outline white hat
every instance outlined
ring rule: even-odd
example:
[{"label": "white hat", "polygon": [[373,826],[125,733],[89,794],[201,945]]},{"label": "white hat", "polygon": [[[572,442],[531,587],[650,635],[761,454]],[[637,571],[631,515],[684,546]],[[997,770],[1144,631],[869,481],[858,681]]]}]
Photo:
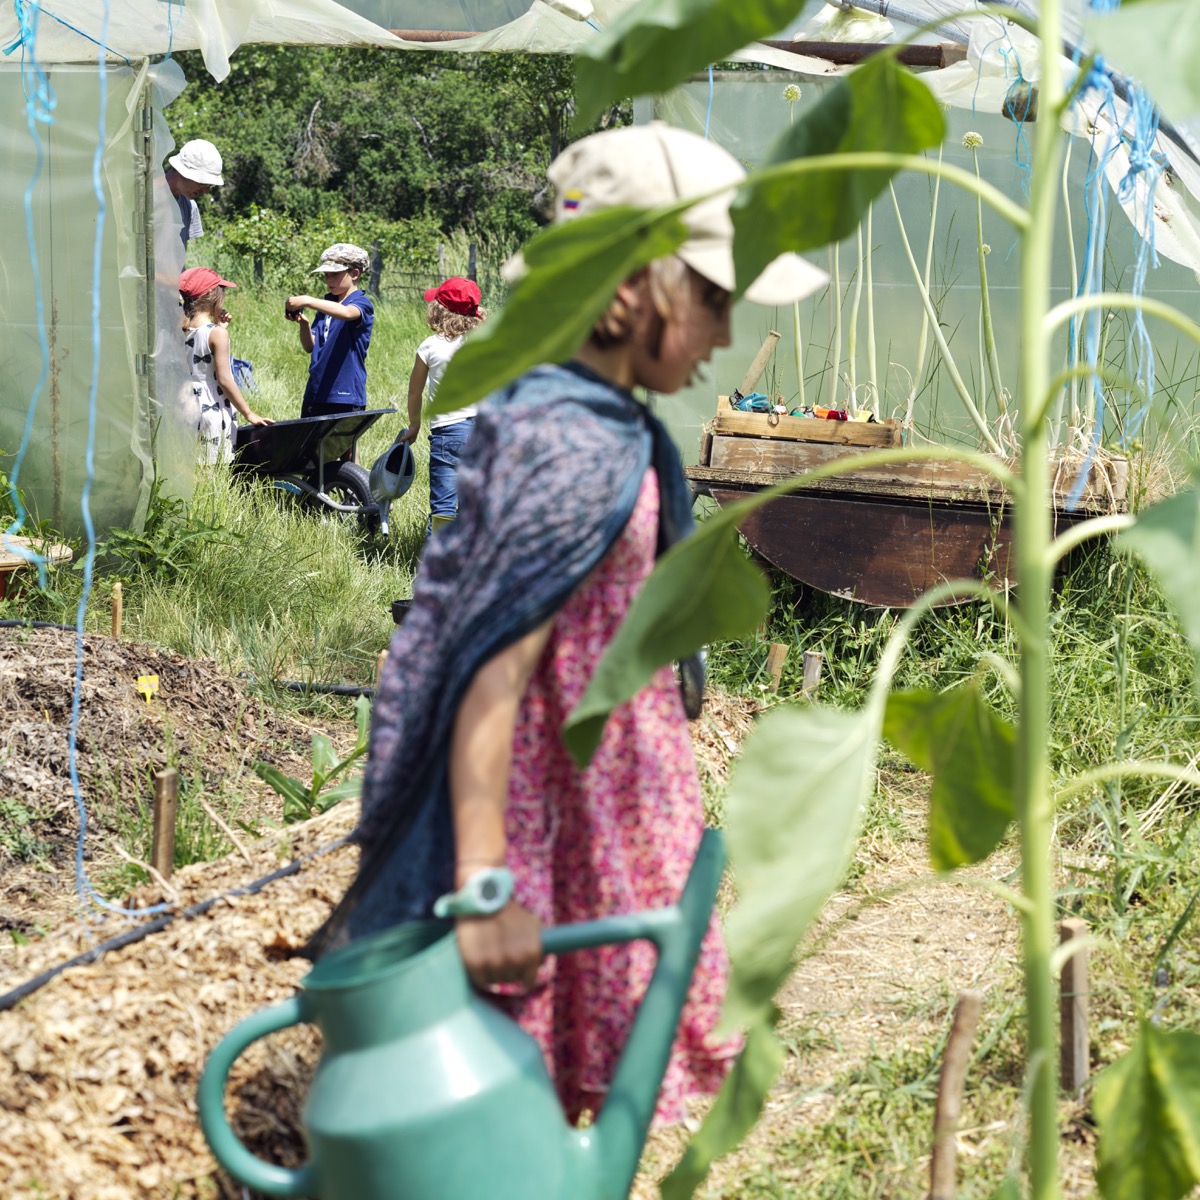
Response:
[{"label": "white hat", "polygon": [[[690,235],[676,252],[678,257],[702,276],[731,293],[736,290],[732,248],[734,231],[729,211],[735,185],[747,176],[742,166],[726,149],[698,135],[657,121],[644,125],[604,130],[573,143],[551,163],[548,174],[556,189],[555,220],[562,220],[621,205],[649,208],[663,207],[692,196],[706,195],[727,184],[729,189],[688,209],[681,217]],[[829,281],[825,272],[790,251],[772,261],[745,292],[747,300],[766,305],[787,304],[813,294]]]},{"label": "white hat", "polygon": [[201,139],[195,139],[185,143],[175,155],[168,159],[169,165],[181,175],[194,182],[209,186],[223,186],[223,164],[221,155],[211,142]]},{"label": "white hat", "polygon": [[320,257],[318,267],[309,273],[335,273],[355,268],[365,271],[369,265],[369,257],[366,251],[356,245],[347,243],[337,243],[324,250]]}]

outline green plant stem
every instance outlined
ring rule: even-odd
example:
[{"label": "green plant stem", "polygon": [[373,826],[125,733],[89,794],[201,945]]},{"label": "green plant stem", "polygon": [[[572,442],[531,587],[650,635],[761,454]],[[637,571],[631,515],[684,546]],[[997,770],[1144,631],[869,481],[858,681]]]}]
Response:
[{"label": "green plant stem", "polygon": [[[921,281],[928,292],[931,275],[932,262],[940,188],[941,176],[935,173],[931,206],[930,227],[927,242],[923,276]],[[923,371],[928,345],[928,335],[930,320],[928,311],[923,308],[921,328],[919,337],[917,358],[914,379],[915,385],[919,383]],[[942,146],[938,146],[938,167],[942,165]]]},{"label": "green plant stem", "polygon": [[[1053,897],[1050,872],[1053,814],[1046,735],[1050,714],[1050,685],[1048,624],[1052,574],[1048,551],[1051,539],[1048,442],[1046,422],[1026,417],[1022,434],[1022,491],[1015,510],[1014,546],[1017,568],[1021,683],[1016,771],[1016,802],[1022,849],[1022,888],[1031,908],[1022,914],[1027,1033],[1029,1112],[1028,1173],[1031,1200],[1058,1200],[1057,1044],[1057,997],[1050,964],[1054,948]],[[1029,219],[1021,253],[1021,385],[1026,401],[1020,407],[1028,415],[1043,404],[1050,378],[1048,321],[1060,136],[1057,121],[1042,121],[1035,129]],[[1057,112],[1062,99],[1061,65],[1057,53],[1042,55],[1041,103],[1048,114]],[[1058,47],[1062,39],[1059,0],[1042,0],[1039,28],[1042,46]]]},{"label": "green plant stem", "polygon": [[1055,793],[1059,801],[1087,791],[1111,780],[1130,778],[1162,779],[1186,784],[1192,787],[1200,787],[1200,771],[1174,763],[1131,759],[1106,764],[1076,776],[1070,783],[1060,786]]},{"label": "green plant stem", "polygon": [[1145,315],[1158,317],[1200,345],[1200,325],[1193,321],[1177,308],[1148,296],[1134,296],[1123,293],[1104,292],[1075,298],[1060,303],[1049,310],[1043,319],[1043,326],[1047,335],[1074,316],[1096,309],[1142,310]]},{"label": "green plant stem", "polygon": [[1094,538],[1120,532],[1136,524],[1136,518],[1130,514],[1111,514],[1083,521],[1056,538],[1047,549],[1048,562],[1051,568],[1060,561],[1075,547]]},{"label": "green plant stem", "polygon": [[[1066,393],[1062,390],[1069,380],[1071,386],[1069,391],[1072,414],[1078,410],[1078,382],[1082,375],[1076,375],[1070,363],[1078,360],[1078,331],[1076,331],[1075,344],[1068,347],[1068,365],[1052,385],[1053,393],[1058,398],[1051,421],[1050,441],[1052,449],[1057,447],[1061,439],[1062,413]],[[1078,288],[1078,265],[1071,214],[1069,183],[1069,168],[1074,138],[1069,136],[1065,150],[1062,174],[1062,194],[1072,290]]]},{"label": "green plant stem", "polygon": [[[986,255],[983,226],[983,199],[977,194],[976,198],[977,218],[977,246],[980,281],[983,329],[987,363],[998,414],[1004,414],[1006,407],[992,317],[986,265]],[[980,175],[977,150],[973,146],[972,151],[976,176]]]},{"label": "green plant stem", "polygon": [[838,381],[841,376],[841,246],[835,242],[833,249],[833,391],[829,398],[829,408],[838,408]]},{"label": "green plant stem", "polygon": [[799,302],[793,302],[793,324],[796,366],[798,382],[798,402],[801,407],[806,407],[804,371],[803,366],[803,349]]},{"label": "green plant stem", "polygon": [[988,449],[999,457],[1002,453],[1000,446],[977,407],[958,369],[952,354],[943,334],[931,296],[925,286],[913,255],[894,188],[889,185],[892,201],[899,227],[903,246],[926,311],[934,337],[952,383]]},{"label": "green plant stem", "polygon": [[863,280],[863,229],[861,221],[856,232],[858,255],[858,266],[855,272],[855,282],[849,322],[847,348],[849,387],[849,399],[848,406],[853,414],[857,407],[857,339]]},{"label": "green plant stem", "polygon": [[865,256],[867,307],[867,355],[868,377],[872,396],[875,415],[879,416],[879,387],[876,350],[874,296],[873,281],[873,204],[868,208],[867,217],[866,250]]}]

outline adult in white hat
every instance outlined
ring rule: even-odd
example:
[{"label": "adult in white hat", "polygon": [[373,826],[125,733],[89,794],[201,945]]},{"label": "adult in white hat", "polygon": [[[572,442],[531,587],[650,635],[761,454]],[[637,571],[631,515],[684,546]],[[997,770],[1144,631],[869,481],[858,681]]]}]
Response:
[{"label": "adult in white hat", "polygon": [[212,143],[203,139],[194,139],[187,142],[169,160],[165,174],[168,185],[179,206],[182,222],[181,237],[185,249],[190,239],[204,235],[196,199],[223,184],[223,164],[221,155]]},{"label": "adult in white hat", "polygon": [[[677,903],[705,826],[686,714],[698,715],[703,670],[696,656],[680,663],[682,687],[668,665],[607,719],[588,768],[579,768],[560,733],[658,556],[691,530],[691,497],[672,438],[633,389],[674,393],[730,338],[730,310],[735,286],[729,192],[695,206],[682,219],[689,234],[680,249],[623,279],[588,336],[566,361],[534,368],[484,401],[458,468],[458,518],[432,538],[424,554],[409,615],[394,639],[377,693],[357,840],[362,849],[359,877],[318,940],[324,944],[432,914],[453,919],[465,967],[476,986],[519,981],[533,990],[491,997],[540,1042],[568,1117],[599,1111],[656,957],[645,943],[585,952],[542,963],[540,928]],[[693,133],[656,124],[597,133],[571,146],[550,166],[558,222],[617,206],[659,207],[738,183],[746,175],[733,155]],[[715,1092],[737,1047],[713,1037],[724,991],[724,954],[715,918],[705,937],[659,1100],[658,1117],[678,1120],[692,1095]],[[824,286],[825,274],[793,254],[773,261],[747,292],[750,300],[787,304]]]}]

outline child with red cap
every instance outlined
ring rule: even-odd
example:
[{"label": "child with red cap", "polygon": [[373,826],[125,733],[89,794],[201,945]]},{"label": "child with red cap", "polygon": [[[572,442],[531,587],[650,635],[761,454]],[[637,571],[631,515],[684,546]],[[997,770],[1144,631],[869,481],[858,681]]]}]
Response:
[{"label": "child with red cap", "polygon": [[182,272],[179,285],[183,306],[183,334],[191,377],[187,394],[197,409],[197,427],[199,439],[199,463],[231,462],[236,438],[236,412],[250,425],[267,425],[272,421],[253,412],[243,397],[233,374],[227,325],[228,316],[223,307],[225,289],[238,286],[208,267],[195,267]]},{"label": "child with red cap", "polygon": [[[425,292],[424,297],[428,304],[427,321],[433,332],[417,349],[408,389],[408,425],[404,440],[413,443],[419,434],[423,393],[431,404],[447,365],[469,332],[486,317],[486,310],[480,307],[481,293],[474,281],[460,277],[452,277]],[[434,523],[453,519],[457,512],[456,474],[459,458],[472,429],[476,408],[472,406],[434,417],[431,421],[429,466],[431,530]]]}]

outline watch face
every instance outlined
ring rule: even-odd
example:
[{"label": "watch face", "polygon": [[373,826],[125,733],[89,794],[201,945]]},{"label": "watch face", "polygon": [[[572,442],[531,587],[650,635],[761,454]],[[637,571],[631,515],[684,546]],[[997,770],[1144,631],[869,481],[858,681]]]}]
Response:
[{"label": "watch face", "polygon": [[479,898],[483,903],[490,904],[494,903],[500,898],[500,889],[498,884],[493,878],[488,878],[482,881],[479,890]]}]

